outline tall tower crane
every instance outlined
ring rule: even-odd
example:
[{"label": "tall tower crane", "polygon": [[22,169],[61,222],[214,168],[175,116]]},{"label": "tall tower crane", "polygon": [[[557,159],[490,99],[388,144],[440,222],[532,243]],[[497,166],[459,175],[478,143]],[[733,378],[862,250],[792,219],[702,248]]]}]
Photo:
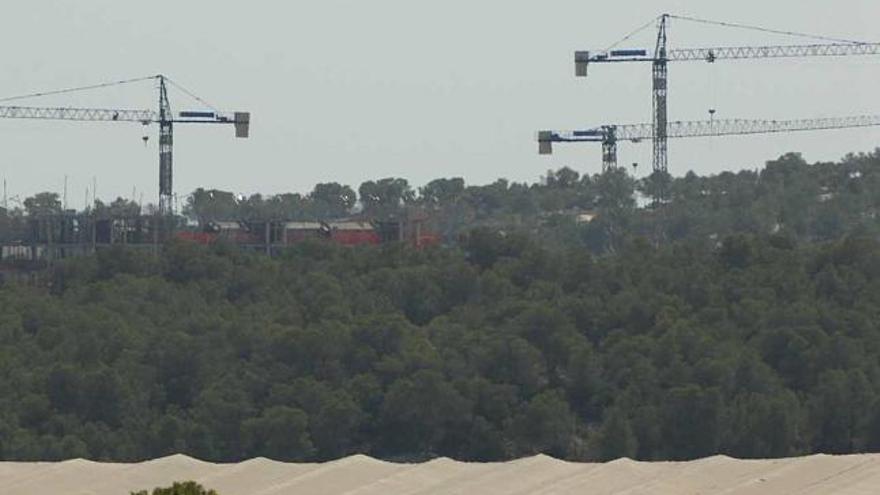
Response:
[{"label": "tall tower crane", "polygon": [[[663,130],[663,135],[668,138],[680,138],[743,135],[853,128],[880,126],[880,114],[859,116],[805,119],[773,120],[727,119],[703,121],[682,121],[668,122]],[[655,135],[655,123],[644,123],[627,125],[605,125],[589,129],[565,131],[538,131],[539,154],[552,154],[554,143],[585,142],[597,142],[602,144],[603,152],[603,171],[617,166],[617,146],[619,141],[639,142],[643,140],[652,139]]]},{"label": "tall tower crane", "polygon": [[0,118],[79,121],[120,122],[138,123],[145,125],[159,124],[159,210],[164,215],[173,214],[173,129],[175,124],[225,124],[234,126],[236,138],[249,138],[250,113],[246,112],[225,113],[216,110],[184,111],[173,113],[168,95],[168,86],[173,85],[206,106],[212,108],[205,101],[191,93],[163,74],[147,77],[55,91],[45,92],[0,99],[1,102],[84,91],[149,80],[158,82],[158,110],[55,107],[16,106],[0,106]]},{"label": "tall tower crane", "polygon": [[[598,52],[580,51],[575,52],[576,77],[587,77],[590,64],[621,63],[652,63],[653,122],[651,138],[653,142],[653,171],[666,173],[668,164],[668,62],[702,61],[712,63],[721,60],[816,57],[832,57],[880,54],[880,43],[867,43],[763,28],[738,24],[720,22],[668,14],[664,14],[640,28],[609,48]],[[720,26],[755,30],[769,33],[813,39],[815,43],[807,44],[669,49],[667,31],[671,19],[695,22]],[[654,51],[650,52],[646,49],[615,49],[621,44],[656,23],[658,31]]]}]

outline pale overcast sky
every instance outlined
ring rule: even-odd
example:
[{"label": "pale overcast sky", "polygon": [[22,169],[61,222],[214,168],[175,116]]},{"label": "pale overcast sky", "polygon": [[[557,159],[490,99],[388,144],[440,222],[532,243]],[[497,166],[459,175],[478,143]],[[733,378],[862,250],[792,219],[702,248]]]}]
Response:
[{"label": "pale overcast sky", "polygon": [[[308,192],[316,182],[337,181],[355,186],[366,179],[399,176],[417,187],[434,178],[459,176],[476,185],[502,177],[517,181],[536,181],[547,169],[568,165],[588,174],[600,171],[601,156],[596,145],[569,146],[550,158],[536,155],[535,130],[650,121],[650,66],[637,64],[593,67],[589,79],[575,79],[572,60],[575,49],[601,49],[663,12],[869,41],[880,40],[878,0],[735,0],[619,1],[555,0],[516,2],[508,0],[257,0],[236,2],[211,0],[35,0],[3,3],[1,97],[164,72],[220,108],[253,112],[252,139],[235,140],[231,129],[208,126],[176,128],[175,190],[182,195],[200,186],[250,193]],[[820,59],[671,64],[670,119],[707,119],[709,107],[717,109],[717,118],[785,118],[880,113],[876,82],[880,79],[880,57]],[[154,202],[157,195],[156,133],[145,148],[140,124],[0,121],[0,169],[12,195],[28,195],[40,190],[61,191],[65,175],[69,176],[69,206],[82,207],[85,189],[97,175],[99,197],[136,194]],[[755,168],[787,151],[802,151],[808,160],[835,160],[849,152],[870,151],[880,144],[880,129],[784,135],[671,141],[670,169],[674,174]],[[675,21],[670,30],[671,45],[682,47],[799,41],[745,31],[697,26]],[[124,89],[18,103],[155,109],[155,90],[149,83]],[[650,165],[650,145],[621,144],[620,162]],[[625,46],[650,47],[654,41],[648,32]],[[175,110],[195,107],[185,96],[174,93]]]}]

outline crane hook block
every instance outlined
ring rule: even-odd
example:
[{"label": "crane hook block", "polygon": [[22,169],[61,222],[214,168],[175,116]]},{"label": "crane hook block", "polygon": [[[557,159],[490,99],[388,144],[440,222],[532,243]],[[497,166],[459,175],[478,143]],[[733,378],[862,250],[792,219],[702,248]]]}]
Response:
[{"label": "crane hook block", "polygon": [[237,138],[249,138],[250,112],[235,112],[234,116],[234,120],[235,132]]}]

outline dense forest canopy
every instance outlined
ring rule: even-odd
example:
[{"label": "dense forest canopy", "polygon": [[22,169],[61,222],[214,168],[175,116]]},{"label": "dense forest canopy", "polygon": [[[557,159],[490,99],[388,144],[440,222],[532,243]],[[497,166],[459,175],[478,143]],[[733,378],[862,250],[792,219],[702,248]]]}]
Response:
[{"label": "dense forest canopy", "polygon": [[[347,248],[317,241],[301,243],[275,258],[246,253],[222,243],[208,247],[172,241],[156,255],[118,248],[55,264],[49,286],[0,285],[0,458],[49,460],[76,457],[122,461],[184,453],[208,460],[233,461],[260,455],[281,460],[327,460],[358,452],[401,461],[442,455],[467,460],[502,460],[541,452],[567,459],[689,459],[720,453],[742,457],[880,451],[880,250],[876,214],[880,201],[880,153],[847,157],[842,163],[809,165],[790,154],[760,171],[674,179],[672,200],[657,215],[638,208],[631,193],[638,184],[621,170],[586,178],[564,168],[534,187],[499,183],[478,188],[445,178],[413,196],[398,180],[359,188],[363,208],[388,209],[414,201],[492,221],[469,229],[459,244],[420,250],[396,244]],[[559,212],[588,207],[598,210],[597,220],[581,225]],[[327,187],[328,196],[346,199],[321,208],[353,208],[353,190]],[[649,233],[652,219],[666,226],[666,241],[657,245]]]}]

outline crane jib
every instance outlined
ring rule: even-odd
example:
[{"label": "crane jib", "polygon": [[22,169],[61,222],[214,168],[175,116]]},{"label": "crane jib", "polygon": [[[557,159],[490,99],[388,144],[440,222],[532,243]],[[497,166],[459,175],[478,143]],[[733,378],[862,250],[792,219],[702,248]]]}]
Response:
[{"label": "crane jib", "polygon": [[697,48],[669,50],[667,58],[671,61],[711,61],[725,59],[794,58],[799,57],[832,57],[843,56],[876,55],[880,54],[880,43],[863,43],[859,44],[827,44],[733,47]]},{"label": "crane jib", "polygon": [[[685,138],[778,133],[785,132],[811,131],[880,126],[880,115],[855,116],[777,120],[757,119],[731,119],[700,121],[676,121],[667,123],[667,135],[671,138]],[[591,129],[560,131],[539,131],[538,136],[539,143],[566,142],[601,142],[611,139],[637,142],[652,137],[653,124],[643,123],[641,124],[609,125]]]},{"label": "crane jib", "polygon": [[105,109],[58,107],[34,107],[12,106],[0,106],[0,118],[25,119],[63,120],[78,121],[109,121],[132,122],[150,123],[158,120],[158,113],[148,110],[114,109]]},{"label": "crane jib", "polygon": [[[787,45],[709,47],[705,48],[691,48],[669,49],[665,58],[670,61],[707,61],[745,59],[778,58],[850,56],[867,55],[880,55],[880,43],[835,43],[829,44]],[[576,64],[585,65],[591,63],[645,62],[653,62],[657,57],[645,49],[627,49],[595,53],[584,51],[576,52],[575,58]]]},{"label": "crane jib", "polygon": [[[149,110],[76,108],[66,107],[35,107],[13,106],[0,106],[0,119],[25,119],[48,120],[123,122],[133,122],[147,125],[161,122],[161,117],[159,113]],[[236,112],[232,114],[220,114],[215,112],[199,111],[183,111],[178,114],[179,118],[166,120],[171,123],[192,124],[228,124],[235,125],[237,137],[248,137],[250,114],[246,112]]]}]

